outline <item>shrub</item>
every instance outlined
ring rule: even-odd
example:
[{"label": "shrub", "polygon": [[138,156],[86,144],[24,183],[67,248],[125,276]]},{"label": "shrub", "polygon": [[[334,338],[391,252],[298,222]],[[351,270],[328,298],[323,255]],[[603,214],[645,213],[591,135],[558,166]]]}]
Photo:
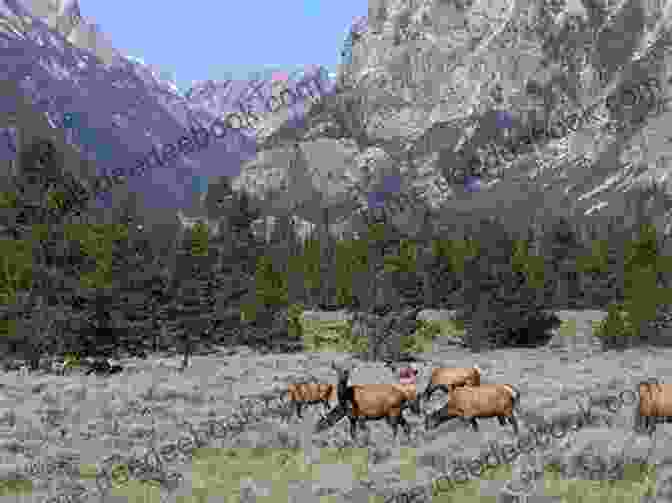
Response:
[{"label": "shrub", "polygon": [[463,323],[465,328],[464,340],[475,351],[482,347],[488,348],[507,347],[533,347],[545,344],[552,338],[551,329],[559,326],[562,322],[553,314],[538,304],[535,287],[525,284],[526,278],[503,275],[491,282],[498,284],[498,289],[494,291],[485,289],[469,292],[473,297],[468,296],[461,312],[458,316],[458,323]]},{"label": "shrub", "polygon": [[82,364],[81,363],[80,357],[78,353],[66,353],[64,357],[64,368],[71,368],[78,367]]},{"label": "shrub", "polygon": [[256,303],[250,302],[242,305],[240,309],[240,318],[242,322],[252,322],[256,320],[258,309]]},{"label": "shrub", "polygon": [[401,353],[418,353],[431,351],[431,344],[436,337],[442,334],[442,327],[440,323],[435,321],[430,321],[420,320],[420,326],[412,335],[406,336],[402,336],[401,341]]},{"label": "shrub", "polygon": [[348,321],[334,321],[328,322],[316,320],[311,320],[301,319],[305,351],[333,351],[353,353],[361,353],[366,352],[368,345],[368,340],[364,337],[358,337],[353,333],[352,322]]},{"label": "shrub", "polygon": [[303,337],[302,314],[303,316],[304,306],[296,303],[289,306],[288,311],[287,317],[288,321],[288,332],[291,337],[295,337],[299,338]]},{"label": "shrub", "polygon": [[532,304],[518,303],[514,300],[509,304],[502,302],[491,303],[487,311],[480,313],[480,322],[477,326],[474,320],[465,317],[464,322],[468,328],[466,333],[481,330],[483,331],[479,342],[489,348],[508,347],[535,347],[548,343],[552,336],[551,329],[560,325],[561,321],[555,315]]},{"label": "shrub", "polygon": [[629,313],[625,309],[623,303],[613,303],[609,305],[606,318],[601,322],[597,323],[593,334],[599,338],[603,349],[623,349],[629,346],[629,344],[636,332]]}]

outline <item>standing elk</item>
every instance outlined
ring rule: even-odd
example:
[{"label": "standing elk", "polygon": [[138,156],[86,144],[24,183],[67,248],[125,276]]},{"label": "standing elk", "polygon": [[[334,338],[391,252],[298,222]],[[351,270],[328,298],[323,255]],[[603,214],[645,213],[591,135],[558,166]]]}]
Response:
[{"label": "standing elk", "polygon": [[654,433],[656,426],[656,422],[672,420],[672,384],[667,384],[659,383],[655,378],[639,383],[639,407],[637,411],[636,424],[643,426],[650,436]]},{"label": "standing elk", "polygon": [[394,384],[383,384],[347,385],[351,372],[346,369],[338,369],[332,362],[332,367],[339,373],[339,380],[337,392],[339,404],[316,424],[315,432],[319,433],[334,425],[347,415],[350,421],[350,430],[351,440],[356,441],[357,425],[359,421],[378,420],[385,419],[393,430],[394,437],[396,440],[399,424],[403,427],[406,434],[410,437],[410,427],[402,414],[408,400],[406,393],[399,389]]},{"label": "standing elk", "polygon": [[475,364],[473,368],[437,368],[433,369],[430,381],[423,395],[423,399],[429,400],[432,394],[438,389],[443,389],[450,393],[459,387],[468,386],[479,386],[481,377],[481,369]]},{"label": "standing elk", "polygon": [[503,384],[484,384],[477,387],[464,387],[454,389],[450,395],[447,404],[440,409],[426,416],[425,421],[425,426],[427,430],[433,429],[445,421],[458,417],[462,417],[470,422],[474,430],[478,432],[478,426],[476,418],[484,418],[497,417],[500,424],[505,427],[507,419],[512,426],[515,434],[518,435],[518,426],[514,413],[514,409],[520,413],[519,402],[520,392],[511,385]]}]

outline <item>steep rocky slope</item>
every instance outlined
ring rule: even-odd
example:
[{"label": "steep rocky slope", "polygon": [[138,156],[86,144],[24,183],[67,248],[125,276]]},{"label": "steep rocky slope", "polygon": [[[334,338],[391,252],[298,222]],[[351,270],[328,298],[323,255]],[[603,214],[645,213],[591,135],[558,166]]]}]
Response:
[{"label": "steep rocky slope", "polygon": [[[622,215],[628,213],[628,191],[640,185],[665,179],[668,168],[667,112],[670,32],[668,6],[631,0],[609,5],[578,1],[555,7],[538,2],[474,2],[467,6],[454,2],[398,2],[370,2],[369,25],[354,45],[351,64],[341,69],[339,92],[311,110],[305,129],[278,132],[244,168],[258,184],[268,170],[265,187],[300,186],[295,173],[297,163],[306,165],[300,171],[321,176],[322,204],[334,208],[330,220],[348,219],[343,202],[347,196],[359,209],[380,204],[368,196],[373,192],[386,192],[385,205],[396,224],[411,229],[418,227],[427,206],[448,219],[456,213],[475,215],[499,214],[528,219],[535,215]],[[518,134],[542,120],[545,128],[576,112],[581,117],[576,128],[557,139],[542,141],[511,156],[494,155],[511,136],[496,121],[496,110],[514,115]],[[479,159],[483,184],[478,192],[468,191],[450,176],[461,161],[458,151]],[[656,224],[664,226],[669,209],[660,200],[650,201],[649,212],[657,217]],[[653,99],[648,98],[641,84],[649,77],[659,82]],[[633,107],[621,106],[625,92],[632,87],[638,98]],[[305,198],[287,196],[282,204],[303,203]],[[311,158],[318,145],[331,151]],[[316,192],[321,183],[313,181]]]}]

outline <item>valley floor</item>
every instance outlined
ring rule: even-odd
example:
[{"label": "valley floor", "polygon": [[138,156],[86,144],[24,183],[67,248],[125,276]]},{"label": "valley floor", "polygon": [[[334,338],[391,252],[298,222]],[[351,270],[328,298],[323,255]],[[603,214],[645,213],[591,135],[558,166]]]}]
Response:
[{"label": "valley floor", "polygon": [[[323,409],[319,405],[305,411],[303,421],[293,417],[286,424],[279,395],[287,383],[312,375],[323,381],[337,382],[330,364],[350,358],[345,354],[260,355],[242,347],[208,357],[195,357],[184,374],[177,373],[181,358],[125,361],[125,372],[109,377],[85,376],[75,371],[69,376],[2,374],[0,392],[5,408],[0,423],[3,480],[17,479],[17,467],[34,466],[21,477],[32,481],[32,485],[6,481],[3,496],[20,492],[32,499],[63,495],[59,501],[100,501],[101,491],[145,501],[193,501],[239,495],[242,501],[255,501],[244,494],[268,495],[267,501],[368,501],[368,495],[379,494],[381,503],[409,487],[427,487],[448,470],[453,460],[477,458],[493,442],[502,446],[515,440],[510,426],[501,427],[495,419],[481,419],[479,433],[457,419],[427,433],[422,418],[406,412],[412,431],[408,440],[401,429],[396,443],[385,421],[369,422],[357,446],[350,441],[347,419],[318,436],[311,432]],[[433,501],[444,502],[497,494],[508,479],[515,479],[525,463],[540,466],[589,451],[604,458],[647,459],[650,464],[658,463],[656,489],[663,492],[669,468],[663,454],[672,452],[668,425],[658,425],[654,440],[633,431],[633,405],[624,405],[608,412],[606,399],[635,388],[639,381],[656,376],[660,382],[672,382],[672,349],[642,349],[605,353],[590,345],[550,349],[500,350],[473,354],[466,350],[441,345],[440,340],[420,365],[418,389],[424,389],[433,365],[464,367],[477,363],[483,371],[483,382],[511,383],[521,391],[521,436],[542,423],[578,414],[592,397],[591,413],[597,422],[551,443],[550,449],[539,448],[491,474],[492,481],[475,480],[460,487],[458,493],[435,495]],[[531,494],[563,497],[559,501],[580,501],[597,489],[579,475],[574,488],[546,473]],[[381,364],[354,362],[353,383],[394,382],[396,376]],[[642,486],[630,481],[615,489],[631,501]],[[111,472],[114,464],[128,464],[130,473],[117,466],[112,483],[94,474],[104,466]],[[424,409],[434,409],[446,400],[440,391]],[[47,460],[59,459],[77,473],[65,473]],[[163,479],[162,487],[136,479],[151,471],[150,478]],[[237,429],[229,427],[237,414],[245,424]],[[194,451],[194,433],[205,448]],[[427,493],[416,501],[432,501]],[[243,402],[251,404],[248,410],[241,412]],[[153,448],[156,456],[145,456]]]}]

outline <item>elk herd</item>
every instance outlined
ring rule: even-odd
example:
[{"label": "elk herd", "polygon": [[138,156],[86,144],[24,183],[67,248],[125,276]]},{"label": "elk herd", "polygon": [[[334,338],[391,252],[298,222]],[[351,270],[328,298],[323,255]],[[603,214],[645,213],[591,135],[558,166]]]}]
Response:
[{"label": "elk herd", "polygon": [[[452,419],[461,418],[463,422],[471,424],[474,431],[478,431],[477,419],[496,418],[501,426],[511,425],[515,436],[519,431],[516,414],[521,414],[519,390],[509,384],[481,383],[481,369],[477,366],[470,368],[433,368],[430,380],[424,392],[418,393],[416,382],[418,370],[410,367],[403,367],[398,370],[399,382],[392,384],[350,384],[351,370],[331,364],[338,376],[337,384],[310,382],[289,385],[286,394],[287,401],[299,418],[303,417],[301,413],[303,406],[322,403],[325,414],[316,423],[314,433],[320,433],[334,426],[347,416],[350,424],[350,436],[354,442],[357,437],[357,428],[362,422],[384,419],[392,429],[395,441],[400,425],[410,439],[410,426],[402,414],[408,408],[415,416],[424,416],[425,429],[429,431]],[[661,384],[655,379],[639,384],[639,407],[635,411],[637,419],[652,434],[651,425],[661,418],[672,419],[672,385]],[[424,413],[420,401],[428,401],[438,389],[448,393],[447,403],[437,410]]]}]

